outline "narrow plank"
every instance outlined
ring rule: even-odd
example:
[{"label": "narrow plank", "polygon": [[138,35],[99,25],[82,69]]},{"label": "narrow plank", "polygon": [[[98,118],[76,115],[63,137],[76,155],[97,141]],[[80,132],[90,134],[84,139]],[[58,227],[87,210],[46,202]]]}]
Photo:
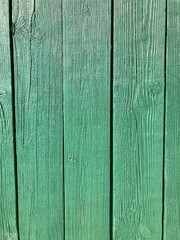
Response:
[{"label": "narrow plank", "polygon": [[109,114],[110,112],[110,48],[110,1],[90,0],[80,0],[72,1],[68,0],[63,2],[63,39],[64,65],[63,69],[64,73],[64,111],[65,163],[65,211],[66,227],[65,238],[68,240],[77,240],[81,239],[92,240],[105,240],[109,239],[109,197],[110,185],[109,181],[110,161],[110,126]]},{"label": "narrow plank", "polygon": [[179,96],[180,92],[180,31],[180,1],[176,0],[171,1],[167,1],[167,49],[166,82],[166,100],[167,98],[166,107],[166,128],[165,169],[165,201],[164,232],[164,240],[176,239],[180,239],[180,176],[180,164],[179,160],[180,154],[180,100]]},{"label": "narrow plank", "polygon": [[45,240],[49,239],[58,240],[63,239],[63,164],[63,149],[62,92],[62,42],[61,1],[55,0],[52,2],[48,0],[23,0],[19,1],[13,0],[14,41],[15,76],[16,98],[17,144],[19,199],[19,209],[20,239],[23,240]]},{"label": "narrow plank", "polygon": [[9,2],[5,0],[0,0],[0,39],[0,103],[0,239],[4,240],[13,239],[17,239],[16,209],[15,179],[14,168],[14,158],[13,135],[13,124],[12,101],[11,68],[10,51],[9,18]]},{"label": "narrow plank", "polygon": [[132,1],[126,0],[120,1],[116,0],[114,2],[114,80],[113,87],[114,95],[113,99],[114,107],[113,133],[114,137],[114,154],[113,171],[114,181],[113,194],[114,198],[113,203],[113,235],[114,239],[122,240],[129,239],[147,239],[160,240],[162,235],[162,173],[163,151],[163,133],[164,99],[164,56],[165,0],[159,0]]}]

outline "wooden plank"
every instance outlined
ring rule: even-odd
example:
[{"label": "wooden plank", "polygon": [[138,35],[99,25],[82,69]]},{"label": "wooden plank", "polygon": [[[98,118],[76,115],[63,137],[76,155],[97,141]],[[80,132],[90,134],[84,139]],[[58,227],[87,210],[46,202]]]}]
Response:
[{"label": "wooden plank", "polygon": [[180,154],[180,96],[179,98],[180,90],[180,27],[180,1],[176,0],[171,1],[167,1],[167,48],[166,83],[166,100],[167,98],[166,107],[166,130],[165,167],[165,205],[164,228],[164,240],[175,239],[180,239],[180,219],[179,215],[180,209],[180,164],[179,160]]},{"label": "wooden plank", "polygon": [[109,197],[110,185],[109,181],[110,163],[110,122],[109,118],[110,108],[110,28],[110,1],[90,0],[83,1],[79,0],[73,1],[68,0],[63,2],[63,23],[64,35],[63,39],[64,65],[63,69],[64,73],[64,114],[65,118],[64,122],[65,152],[65,198],[66,240],[70,239],[77,240],[81,239],[92,240],[105,240],[109,239]]},{"label": "wooden plank", "polygon": [[13,123],[12,100],[11,70],[10,49],[10,42],[9,15],[9,2],[5,0],[0,0],[0,39],[0,103],[0,239],[6,240],[7,239],[17,239],[16,207],[15,181],[14,166],[14,161],[13,132]]},{"label": "wooden plank", "polygon": [[162,179],[163,147],[164,95],[164,57],[165,1],[154,0],[136,1],[125,0],[121,1],[115,0],[114,3],[114,82],[113,86],[114,94],[114,117],[113,124],[114,134],[114,161],[113,166],[114,178],[113,197],[114,195],[113,208],[114,217],[113,222],[113,234],[114,239],[150,239],[157,240],[161,239],[162,231]]},{"label": "wooden plank", "polygon": [[16,102],[17,140],[18,173],[19,197],[19,210],[20,238],[29,240],[64,239],[63,225],[63,149],[62,93],[62,42],[61,1],[55,0],[52,2],[48,0],[23,0],[19,1],[13,0],[14,41]]}]

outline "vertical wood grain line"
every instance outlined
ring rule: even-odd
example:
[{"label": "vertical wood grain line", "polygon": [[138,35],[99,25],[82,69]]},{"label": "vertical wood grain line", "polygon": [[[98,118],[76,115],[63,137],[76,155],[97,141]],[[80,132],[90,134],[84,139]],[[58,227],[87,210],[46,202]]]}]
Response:
[{"label": "vertical wood grain line", "polygon": [[18,191],[18,175],[17,160],[17,156],[16,137],[16,117],[15,98],[15,86],[14,67],[14,55],[13,36],[13,31],[12,12],[12,2],[13,1],[9,0],[9,27],[10,45],[10,52],[11,70],[11,77],[12,95],[12,116],[13,134],[13,140],[14,158],[14,163],[15,189],[15,198],[16,204],[15,208],[16,212],[16,221],[17,235],[17,239],[20,240],[19,221],[19,210]]},{"label": "vertical wood grain line", "polygon": [[114,70],[113,66],[114,56],[114,0],[112,0],[111,3],[111,41],[110,46],[111,44],[110,61],[110,204],[109,219],[110,227],[109,225],[110,235],[110,240],[113,240],[113,83],[114,73],[113,75]]},{"label": "vertical wood grain line", "polygon": [[165,176],[165,167],[166,161],[165,157],[166,153],[166,100],[167,102],[166,93],[167,90],[166,85],[166,79],[167,79],[166,75],[167,57],[167,0],[165,0],[165,29],[164,54],[164,114],[163,139],[163,159],[162,176],[162,240],[164,240],[164,230],[165,222],[164,218],[165,208],[165,185],[166,181]]},{"label": "vertical wood grain line", "polygon": [[[66,227],[65,222],[66,224],[65,217],[65,146],[64,141],[65,143],[64,132],[64,114],[64,70],[62,66],[62,130],[62,148],[63,154],[62,152],[63,160],[63,167],[62,171],[63,177],[63,239],[65,240],[65,231]],[[61,21],[62,31],[61,29],[62,35],[61,41],[62,49],[62,65],[63,67],[64,65],[64,44],[63,35],[64,37],[63,30],[64,30],[63,25],[63,12],[64,14],[63,7],[63,0],[61,2],[61,10],[62,12],[61,17]]]}]

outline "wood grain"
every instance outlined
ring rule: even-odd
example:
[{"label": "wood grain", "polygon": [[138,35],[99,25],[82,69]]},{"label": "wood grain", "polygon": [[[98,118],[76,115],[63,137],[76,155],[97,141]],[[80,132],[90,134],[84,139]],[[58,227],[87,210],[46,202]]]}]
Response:
[{"label": "wood grain", "polygon": [[63,149],[62,92],[62,25],[61,16],[62,12],[61,5],[61,1],[57,0],[52,2],[48,0],[21,0],[19,1],[13,0],[14,44],[15,77],[16,101],[16,111],[17,133],[16,137],[17,143],[18,173],[18,181],[20,237],[21,240],[31,240],[64,239],[63,226],[63,169]]},{"label": "wood grain", "polygon": [[164,233],[164,240],[176,239],[180,239],[180,218],[179,214],[180,208],[180,163],[179,159],[180,155],[180,99],[179,95],[180,89],[180,28],[180,1],[176,0],[171,1],[167,1],[167,49],[166,56],[167,54],[166,69],[166,133],[165,140],[166,138],[165,159],[165,180],[164,184],[165,188],[165,200]]},{"label": "wood grain", "polygon": [[90,0],[83,1],[79,0],[73,1],[68,0],[63,2],[63,29],[64,65],[63,69],[64,73],[64,110],[65,164],[65,208],[66,230],[65,238],[68,240],[76,240],[83,239],[90,240],[109,239],[109,198],[110,184],[109,180],[110,164],[110,1]]},{"label": "wood grain", "polygon": [[114,180],[113,195],[113,239],[123,240],[128,239],[147,239],[160,240],[162,236],[162,179],[163,147],[163,131],[164,109],[164,57],[165,1],[161,0],[130,1],[126,0],[121,1],[115,0],[114,3],[114,95],[114,116],[113,127],[114,131],[113,135],[114,149],[113,176]]},{"label": "wood grain", "polygon": [[12,97],[12,81],[11,68],[10,49],[10,45],[9,12],[9,5],[8,1],[0,0],[0,39],[0,239],[4,240],[13,239],[17,239],[16,207],[15,181],[14,166],[15,159],[14,161],[13,132],[13,120]]}]

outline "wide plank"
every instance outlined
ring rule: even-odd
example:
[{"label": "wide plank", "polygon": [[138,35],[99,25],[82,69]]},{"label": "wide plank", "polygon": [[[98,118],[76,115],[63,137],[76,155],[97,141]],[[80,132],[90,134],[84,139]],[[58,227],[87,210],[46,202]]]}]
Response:
[{"label": "wide plank", "polygon": [[81,239],[92,240],[105,240],[109,239],[109,226],[110,170],[110,34],[110,1],[90,0],[76,0],[74,1],[68,0],[63,2],[63,56],[64,108],[64,130],[65,178],[65,216],[66,222],[65,229],[65,239],[70,240],[77,240]]},{"label": "wide plank", "polygon": [[162,190],[163,136],[164,114],[164,47],[165,41],[164,37],[165,23],[165,0],[146,0],[144,1],[114,0],[114,60],[113,103],[114,107],[113,118],[113,239],[121,240],[132,239],[130,240],[147,239],[160,240],[162,236]]},{"label": "wide plank", "polygon": [[46,0],[23,0],[19,1],[13,0],[14,48],[15,81],[16,99],[16,125],[17,132],[16,136],[17,144],[18,176],[19,216],[20,240],[47,240],[51,239],[56,240],[64,239],[64,220],[63,197],[63,128],[62,105],[62,12],[61,1],[57,0],[52,1]]},{"label": "wide plank", "polygon": [[10,36],[10,25],[9,18],[10,20],[9,2],[5,0],[0,0],[0,52],[0,239],[4,240],[13,239],[18,239],[17,227],[16,206],[16,195],[15,190],[16,183],[15,168],[14,170],[15,164],[14,139],[13,116],[12,87],[12,74],[11,69]]}]

